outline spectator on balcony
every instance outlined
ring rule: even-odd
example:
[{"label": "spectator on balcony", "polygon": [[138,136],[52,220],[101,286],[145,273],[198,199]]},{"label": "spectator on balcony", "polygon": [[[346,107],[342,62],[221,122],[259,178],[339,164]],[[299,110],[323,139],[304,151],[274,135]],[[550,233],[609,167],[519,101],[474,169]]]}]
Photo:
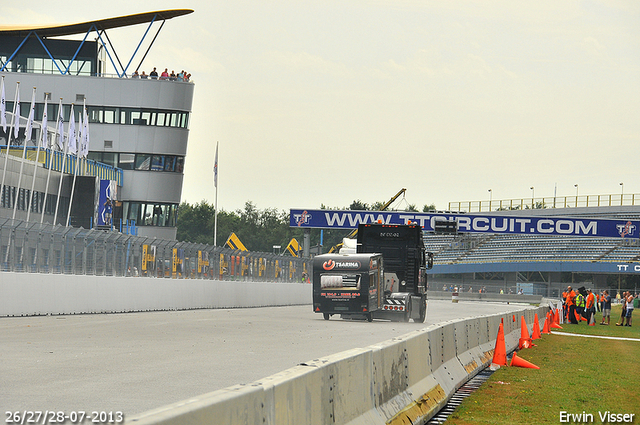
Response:
[{"label": "spectator on balcony", "polygon": [[141,76],[140,74],[140,78],[143,79],[147,79],[148,77],[148,76],[143,69]]},{"label": "spectator on balcony", "polygon": [[161,73],[160,78],[160,80],[167,80],[169,77],[168,70],[166,67],[165,70]]},{"label": "spectator on balcony", "polygon": [[171,74],[169,76],[169,80],[172,81],[176,81],[177,79],[177,77],[174,70],[172,70]]},{"label": "spectator on balcony", "polygon": [[156,79],[158,78],[158,74],[156,70],[156,67],[154,67],[152,71],[151,71],[149,75],[150,75],[151,79]]}]

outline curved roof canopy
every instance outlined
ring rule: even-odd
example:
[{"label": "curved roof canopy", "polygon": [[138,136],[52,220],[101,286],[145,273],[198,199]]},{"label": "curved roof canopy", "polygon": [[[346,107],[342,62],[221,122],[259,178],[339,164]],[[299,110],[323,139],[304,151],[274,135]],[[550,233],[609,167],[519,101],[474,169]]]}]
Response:
[{"label": "curved roof canopy", "polygon": [[32,31],[34,31],[41,37],[56,37],[88,33],[94,26],[99,30],[104,30],[152,22],[159,19],[164,20],[193,13],[192,9],[174,9],[168,10],[141,13],[111,18],[72,24],[45,26],[0,26],[0,36],[17,36],[24,37]]}]

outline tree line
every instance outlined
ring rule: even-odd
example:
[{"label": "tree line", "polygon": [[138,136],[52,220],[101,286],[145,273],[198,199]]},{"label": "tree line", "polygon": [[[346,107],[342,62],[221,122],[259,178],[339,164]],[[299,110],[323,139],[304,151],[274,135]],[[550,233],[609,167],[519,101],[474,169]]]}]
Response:
[{"label": "tree line", "polygon": [[[273,247],[278,244],[283,251],[293,237],[302,245],[304,229],[289,227],[289,212],[273,208],[259,209],[251,202],[247,201],[242,209],[230,212],[218,210],[217,246],[223,246],[231,233],[235,233],[248,250],[260,252],[273,252]],[[182,241],[213,245],[214,231],[214,219],[215,207],[204,200],[198,203],[192,204],[185,202],[181,203],[178,210],[177,231],[177,240]],[[322,252],[327,252],[333,246],[341,242],[351,231],[343,229],[310,229],[310,240],[311,246],[318,246],[322,240]],[[355,200],[347,207],[330,209],[379,211],[384,202],[377,202],[370,205],[359,200]],[[417,212],[415,205],[407,204],[404,210]],[[422,207],[424,212],[436,209],[434,204]],[[329,209],[322,204],[321,209]]]}]

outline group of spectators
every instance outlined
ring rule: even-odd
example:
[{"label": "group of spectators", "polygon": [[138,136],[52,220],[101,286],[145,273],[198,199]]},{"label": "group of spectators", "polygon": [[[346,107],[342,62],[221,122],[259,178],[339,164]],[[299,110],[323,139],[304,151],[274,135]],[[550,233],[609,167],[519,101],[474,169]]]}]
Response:
[{"label": "group of spectators", "polygon": [[183,70],[177,74],[172,70],[170,74],[167,67],[159,76],[155,66],[152,71],[147,75],[144,70],[140,75],[137,70],[133,73],[131,78],[151,79],[155,79],[172,81],[182,81],[186,82],[190,81],[191,75],[190,73],[187,73]]},{"label": "group of spectators", "polygon": [[[443,285],[442,291],[453,292],[464,292],[464,288],[462,286],[458,287],[458,286],[451,285],[448,287],[445,285]],[[478,290],[478,293],[486,293],[486,287],[483,286],[483,287]],[[471,287],[470,286],[467,292],[471,293],[473,292],[473,288]]]},{"label": "group of spectators", "polygon": [[[562,295],[563,299],[563,312],[569,323],[578,324],[582,321],[589,323],[595,322],[595,315],[597,311],[602,313],[601,325],[610,325],[610,320],[612,299],[607,289],[598,294],[589,289],[582,287],[575,290],[569,285],[567,289]],[[622,295],[618,294],[618,298],[622,305],[622,311],[620,321],[615,326],[632,326],[632,316],[635,296],[629,292],[624,292]]]}]

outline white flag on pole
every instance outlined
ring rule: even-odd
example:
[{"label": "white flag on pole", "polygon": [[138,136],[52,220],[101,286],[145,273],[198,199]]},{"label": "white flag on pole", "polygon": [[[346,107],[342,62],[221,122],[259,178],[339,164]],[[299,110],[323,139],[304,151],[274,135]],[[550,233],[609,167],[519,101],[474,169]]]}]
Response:
[{"label": "white flag on pole", "polygon": [[30,106],[30,110],[27,122],[25,133],[25,145],[27,141],[31,140],[32,132],[34,117],[35,103],[36,87],[34,87],[33,90],[32,94],[32,98]]},{"label": "white flag on pole", "polygon": [[71,106],[71,111],[69,124],[68,131],[67,142],[68,146],[67,150],[69,153],[76,154],[77,152],[77,140],[75,124],[75,120],[73,107],[73,103]]},{"label": "white flag on pole", "polygon": [[218,141],[216,145],[216,150],[214,166],[214,187],[217,188],[218,174]]},{"label": "white flag on pole", "polygon": [[89,124],[88,115],[86,107],[84,109],[83,138],[82,151],[81,153],[83,158],[87,158],[89,150]]},{"label": "white flag on pole", "polygon": [[41,128],[42,137],[41,138],[41,147],[46,149],[48,146],[48,116],[47,112],[48,104],[47,100],[48,100],[47,96],[45,96],[45,100],[44,109]]},{"label": "white flag on pole", "polygon": [[63,110],[62,99],[61,97],[59,104],[58,110],[57,127],[57,132],[58,136],[57,145],[60,151],[64,151],[64,141],[63,118]]},{"label": "white flag on pole", "polygon": [[6,101],[4,81],[4,76],[2,76],[0,87],[0,125],[2,125],[4,133],[5,132],[6,132],[7,123],[6,122]]},{"label": "white flag on pole", "polygon": [[17,84],[16,93],[16,102],[15,102],[13,111],[15,123],[14,126],[14,139],[18,138],[19,129],[20,107],[20,98],[19,83]]}]

